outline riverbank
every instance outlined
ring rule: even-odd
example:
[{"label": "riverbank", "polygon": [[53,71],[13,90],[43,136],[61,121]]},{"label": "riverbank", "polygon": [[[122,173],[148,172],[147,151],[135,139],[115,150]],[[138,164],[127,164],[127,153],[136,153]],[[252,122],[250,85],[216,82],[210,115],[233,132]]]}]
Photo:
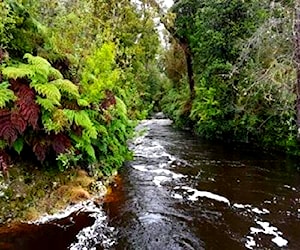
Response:
[{"label": "riverbank", "polygon": [[64,172],[56,170],[44,170],[36,169],[28,164],[23,164],[22,167],[16,165],[10,168],[8,177],[0,179],[0,224],[4,225],[12,222],[29,221],[35,220],[46,214],[53,214],[65,208],[69,205],[73,204],[96,197],[104,197],[108,190],[108,186],[113,179],[113,175],[110,177],[104,177],[98,178],[89,176],[87,172],[79,168],[72,168]]}]

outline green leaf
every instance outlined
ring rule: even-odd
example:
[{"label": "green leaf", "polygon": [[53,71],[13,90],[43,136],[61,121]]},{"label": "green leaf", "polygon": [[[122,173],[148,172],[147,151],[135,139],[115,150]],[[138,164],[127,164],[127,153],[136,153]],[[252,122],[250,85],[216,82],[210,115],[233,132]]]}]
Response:
[{"label": "green leaf", "polygon": [[14,150],[20,155],[21,151],[23,150],[24,142],[23,138],[19,138],[14,142],[13,146]]}]

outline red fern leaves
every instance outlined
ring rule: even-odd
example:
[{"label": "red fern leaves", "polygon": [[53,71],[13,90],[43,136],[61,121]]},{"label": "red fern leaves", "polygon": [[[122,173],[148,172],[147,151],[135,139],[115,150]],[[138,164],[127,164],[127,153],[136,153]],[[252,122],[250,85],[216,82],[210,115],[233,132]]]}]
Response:
[{"label": "red fern leaves", "polygon": [[13,125],[11,119],[11,114],[10,110],[6,109],[1,109],[0,112],[0,139],[5,139],[3,140],[7,141],[11,146],[13,143],[17,138],[17,131]]},{"label": "red fern leaves", "polygon": [[42,162],[44,161],[49,150],[49,141],[44,139],[38,140],[37,138],[32,144],[32,150],[35,155],[40,162]]},{"label": "red fern leaves", "polygon": [[40,162],[43,162],[46,158],[47,154],[50,153],[51,149],[53,149],[56,155],[57,155],[61,153],[65,153],[71,146],[71,142],[70,138],[66,135],[65,135],[61,133],[59,134],[53,134],[51,135],[45,134],[41,136],[35,136],[33,140],[30,144],[32,145],[32,150],[35,155]]},{"label": "red fern leaves", "polygon": [[35,94],[33,90],[28,86],[27,85],[23,85],[21,86],[20,86],[16,94],[18,98],[17,102],[16,100],[16,105],[18,112],[24,121],[26,121],[28,125],[30,125],[35,129],[39,128],[38,127],[38,121],[39,117],[40,109],[38,105],[35,101]]},{"label": "red fern leaves", "polygon": [[54,151],[58,154],[66,152],[66,150],[70,148],[71,146],[71,141],[69,137],[61,133],[59,134],[53,135],[51,139],[52,139],[52,147]]},{"label": "red fern leaves", "polygon": [[23,134],[27,127],[27,126],[31,125],[34,129],[38,129],[38,121],[40,112],[40,108],[35,102],[35,94],[33,90],[29,86],[24,84],[22,80],[12,81],[12,88],[18,98],[15,102],[15,106],[11,110],[7,109],[0,109],[0,139],[5,139],[11,146],[17,138],[18,134]]},{"label": "red fern leaves", "polygon": [[12,109],[11,116],[11,121],[16,130],[21,134],[23,134],[27,126],[27,124],[18,111],[19,110],[14,109],[13,111]]},{"label": "red fern leaves", "polygon": [[38,121],[40,112],[40,108],[35,102],[35,93],[28,85],[27,81],[24,79],[19,79],[15,80],[10,80],[11,88],[15,94],[18,98],[15,102],[13,107],[10,108],[0,109],[0,139],[5,140],[10,146],[14,143],[18,137],[18,133],[19,134],[23,135],[27,127],[31,125],[34,130],[38,129]]}]

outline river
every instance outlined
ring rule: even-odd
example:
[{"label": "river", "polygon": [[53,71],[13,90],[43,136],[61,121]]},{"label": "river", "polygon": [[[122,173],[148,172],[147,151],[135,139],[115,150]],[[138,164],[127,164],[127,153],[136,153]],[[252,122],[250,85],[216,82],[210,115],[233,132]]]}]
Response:
[{"label": "river", "polygon": [[86,202],[69,209],[69,225],[60,226],[69,238],[61,236],[63,232],[53,233],[53,224],[57,225],[62,219],[45,218],[32,224],[37,231],[46,224],[48,239],[52,235],[52,247],[46,248],[46,239],[38,244],[37,240],[25,241],[17,246],[12,231],[0,231],[0,246],[11,246],[3,249],[111,249],[187,250],[193,249],[300,249],[300,176],[296,161],[289,160],[280,155],[263,152],[246,146],[225,144],[201,140],[189,132],[174,129],[169,119],[152,119],[141,122],[137,129],[138,136],[129,144],[135,155],[134,159],[126,164],[113,186],[113,191],[100,206],[92,202]]}]

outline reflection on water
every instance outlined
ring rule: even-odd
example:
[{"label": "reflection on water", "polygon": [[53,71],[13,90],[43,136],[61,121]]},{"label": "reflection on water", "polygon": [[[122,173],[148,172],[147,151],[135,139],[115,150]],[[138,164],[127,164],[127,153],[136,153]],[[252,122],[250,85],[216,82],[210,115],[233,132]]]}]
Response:
[{"label": "reflection on water", "polygon": [[199,140],[188,132],[178,132],[172,128],[170,120],[161,119],[143,121],[137,129],[145,133],[131,142],[131,147],[135,154],[134,160],[128,163],[122,174],[122,181],[114,190],[114,195],[120,196],[117,201],[105,204],[105,209],[109,218],[109,224],[116,228],[117,238],[116,243],[112,249],[259,249],[300,249],[300,174],[293,168],[289,169],[289,164],[295,164],[277,156],[264,154],[255,150]]}]

